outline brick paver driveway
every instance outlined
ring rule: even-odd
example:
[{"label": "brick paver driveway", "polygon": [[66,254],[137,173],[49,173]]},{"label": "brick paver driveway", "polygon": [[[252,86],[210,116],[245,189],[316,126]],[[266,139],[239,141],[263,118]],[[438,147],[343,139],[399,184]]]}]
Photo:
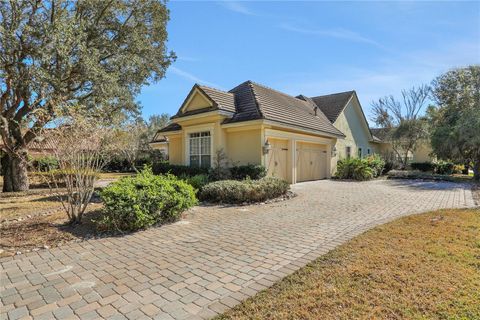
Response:
[{"label": "brick paver driveway", "polygon": [[371,227],[404,215],[440,208],[474,206],[470,190],[462,185],[442,182],[380,181],[354,182],[321,181],[298,184],[292,188],[299,196],[291,200],[272,204],[238,207],[195,207],[184,220],[174,224],[145,231],[123,237],[92,240],[46,251],[40,251],[1,260],[2,272],[2,318],[75,318],[90,319],[94,318],[129,319],[147,318],[170,319],[192,319],[209,318],[273,283],[341,243]]}]

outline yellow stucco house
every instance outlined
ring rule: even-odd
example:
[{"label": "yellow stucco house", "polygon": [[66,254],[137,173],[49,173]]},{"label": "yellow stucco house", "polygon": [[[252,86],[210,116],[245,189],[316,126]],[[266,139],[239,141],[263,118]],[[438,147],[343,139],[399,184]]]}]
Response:
[{"label": "yellow stucco house", "polygon": [[163,149],[168,155],[170,163],[177,164],[210,167],[218,150],[222,150],[232,165],[259,164],[266,166],[269,174],[285,179],[291,183],[328,178],[335,172],[337,160],[348,156],[352,157],[363,156],[376,152],[379,147],[379,139],[375,139],[371,132],[355,91],[312,97],[301,95],[294,97],[251,81],[246,81],[227,92],[197,84],[193,87],[169,125],[157,132],[151,144],[154,149]]}]

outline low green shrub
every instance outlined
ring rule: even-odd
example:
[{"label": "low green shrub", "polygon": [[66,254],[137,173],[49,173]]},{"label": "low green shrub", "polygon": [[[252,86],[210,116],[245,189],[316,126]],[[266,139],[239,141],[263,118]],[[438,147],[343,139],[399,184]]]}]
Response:
[{"label": "low green shrub", "polygon": [[206,174],[197,174],[199,175],[189,176],[184,175],[180,177],[181,179],[186,181],[187,183],[191,185],[198,191],[202,190],[202,189],[205,185],[209,183],[209,176]]},{"label": "low green shrub", "polygon": [[100,227],[112,230],[117,230],[132,231],[148,227],[157,223],[164,223],[176,221],[182,212],[196,204],[197,202],[194,189],[190,184],[171,175],[154,175],[150,168],[146,168],[134,177],[125,177],[111,184],[102,190],[100,195],[104,203],[104,217],[99,221]]},{"label": "low green shrub", "polygon": [[286,181],[273,177],[267,177],[257,180],[246,179],[241,181],[233,180],[227,180],[212,182],[203,187],[203,188],[199,195],[201,200],[218,203],[229,203],[233,204],[261,202],[286,194],[289,189],[289,185]]},{"label": "low green shrub", "polygon": [[439,162],[435,163],[435,173],[438,174],[449,175],[453,173],[454,169],[454,163],[445,161],[437,161]]},{"label": "low green shrub", "polygon": [[75,180],[77,176],[81,176],[85,179],[92,177],[96,180],[100,177],[99,173],[94,171],[88,172],[83,172],[79,175],[73,170],[68,170],[54,169],[56,170],[44,171],[37,171],[29,173],[29,178],[31,183],[37,186],[42,186],[46,187],[55,185],[59,187],[65,186],[65,177],[69,176],[73,177],[72,182],[76,184]]},{"label": "low green shrub", "polygon": [[237,180],[243,180],[247,178],[254,179],[252,180],[257,180],[262,178],[265,177],[267,172],[265,167],[261,165],[247,164],[248,165],[244,165],[234,166],[230,168],[232,179]]},{"label": "low green shrub", "polygon": [[341,179],[347,179],[360,180],[360,181],[372,179],[374,176],[374,170],[371,168],[366,160],[361,158],[349,158],[345,159],[337,161],[337,170],[334,177]]},{"label": "low green shrub", "polygon": [[385,167],[385,162],[380,156],[376,154],[372,154],[372,155],[366,157],[363,159],[367,162],[368,168],[369,166],[372,170],[373,177],[377,177],[381,175],[384,171]]},{"label": "low green shrub", "polygon": [[52,170],[58,169],[59,165],[57,160],[55,157],[51,156],[42,156],[44,157],[34,158],[31,162],[31,166],[34,170],[35,171],[44,172]]},{"label": "low green shrub", "polygon": [[445,175],[430,173],[431,172],[426,172],[406,170],[392,170],[387,174],[387,178],[390,179],[419,179],[423,180],[446,181],[455,181],[453,177]]},{"label": "low green shrub", "polygon": [[411,169],[413,170],[417,170],[423,172],[433,172],[435,169],[435,164],[431,162],[412,162],[410,165]]},{"label": "low green shrub", "polygon": [[165,161],[160,161],[162,162],[157,162],[152,165],[152,169],[153,173],[157,175],[162,174],[170,174],[174,175],[178,177],[183,176],[192,176],[202,174],[209,174],[209,168],[180,165],[172,165]]}]

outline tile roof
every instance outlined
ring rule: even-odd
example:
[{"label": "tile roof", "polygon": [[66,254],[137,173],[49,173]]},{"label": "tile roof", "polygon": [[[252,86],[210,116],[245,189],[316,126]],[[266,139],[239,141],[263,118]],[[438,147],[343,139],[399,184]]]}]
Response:
[{"label": "tile roof", "polygon": [[174,131],[178,131],[181,130],[181,126],[179,124],[175,123],[170,123],[170,124],[163,128],[157,131],[157,133],[164,132]]},{"label": "tile roof", "polygon": [[[315,113],[316,104],[314,100],[303,95],[295,97],[251,81],[246,81],[227,92],[200,85],[196,85],[217,104],[220,109],[234,112],[233,116],[223,123],[230,123],[260,119],[268,120],[283,124],[343,137],[343,133],[333,126],[328,117],[322,112],[321,108]],[[170,125],[165,128],[161,129],[160,132],[179,130],[179,129]],[[176,114],[175,119],[182,116],[191,115],[188,112],[183,114]],[[213,108],[206,108],[197,112],[211,111]]]},{"label": "tile roof", "polygon": [[374,137],[374,140],[378,141],[376,142],[381,142],[386,139],[389,133],[392,129],[388,128],[374,128],[370,129],[371,132]]},{"label": "tile roof", "polygon": [[330,121],[332,123],[334,123],[352,96],[356,91],[348,91],[344,92],[326,95],[314,97],[311,98],[313,101],[322,111]]},{"label": "tile roof", "polygon": [[234,112],[236,111],[235,105],[234,96],[232,93],[223,91],[213,88],[202,85],[198,85],[199,88],[211,99],[217,104],[218,109]]}]

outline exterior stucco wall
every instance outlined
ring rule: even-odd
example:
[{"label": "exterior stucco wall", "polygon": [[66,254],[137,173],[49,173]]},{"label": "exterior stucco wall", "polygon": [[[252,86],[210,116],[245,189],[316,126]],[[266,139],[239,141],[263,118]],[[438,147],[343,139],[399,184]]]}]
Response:
[{"label": "exterior stucco wall", "polygon": [[[412,156],[410,161],[413,162],[431,162],[436,160],[435,156],[430,155],[432,151],[432,149],[428,141],[423,141],[418,144],[418,145],[415,151],[413,151]],[[393,153],[394,152],[390,143],[380,143],[382,144],[378,144],[378,153],[383,154]]]},{"label": "exterior stucco wall", "polygon": [[169,162],[172,164],[180,165],[184,163],[183,154],[183,141],[182,136],[177,136],[175,137],[170,137],[169,139],[168,150]]},{"label": "exterior stucco wall", "polygon": [[416,149],[413,153],[413,161],[416,162],[430,162],[436,159],[429,154],[433,151],[428,141],[424,141],[418,145]]},{"label": "exterior stucco wall", "polygon": [[245,130],[226,133],[226,142],[227,148],[226,152],[230,162],[235,165],[257,164],[261,164],[262,158],[262,148],[261,129],[254,129],[250,130]]},{"label": "exterior stucco wall", "polygon": [[367,150],[370,149],[370,153],[374,153],[376,146],[370,142],[370,136],[358,103],[356,99],[352,98],[344,110],[334,123],[334,126],[347,136],[343,139],[338,139],[338,140],[335,146],[337,150],[336,153],[335,161],[346,158],[347,156],[346,151],[346,147],[351,147],[351,157],[357,157],[358,153],[358,148],[362,148],[362,156],[367,156]]}]

